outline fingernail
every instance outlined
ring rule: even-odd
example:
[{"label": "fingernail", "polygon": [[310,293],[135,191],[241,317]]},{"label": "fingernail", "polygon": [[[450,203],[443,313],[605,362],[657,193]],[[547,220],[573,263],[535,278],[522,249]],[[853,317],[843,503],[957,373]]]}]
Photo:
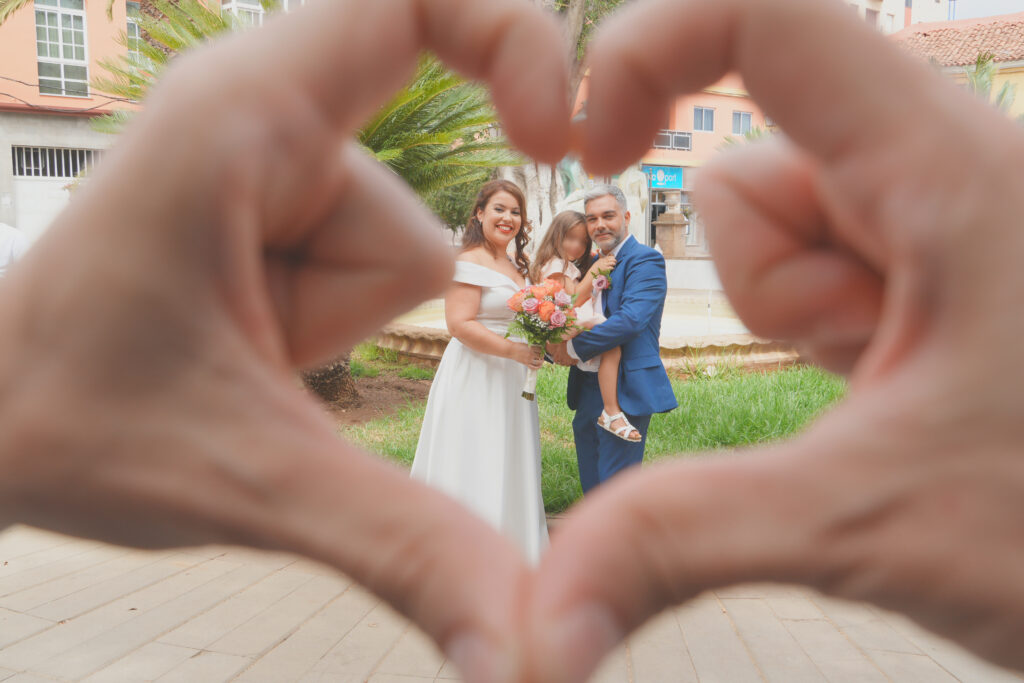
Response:
[{"label": "fingernail", "polygon": [[475,632],[467,632],[453,636],[446,648],[446,655],[454,664],[464,680],[468,683],[510,683],[515,680],[515,663],[509,653],[498,648],[494,643]]},{"label": "fingernail", "polygon": [[565,683],[586,681],[603,657],[623,639],[624,635],[618,621],[607,606],[597,603],[587,603],[572,610],[543,629],[545,637],[542,641],[549,644],[548,655],[551,665],[558,670],[558,681]]}]

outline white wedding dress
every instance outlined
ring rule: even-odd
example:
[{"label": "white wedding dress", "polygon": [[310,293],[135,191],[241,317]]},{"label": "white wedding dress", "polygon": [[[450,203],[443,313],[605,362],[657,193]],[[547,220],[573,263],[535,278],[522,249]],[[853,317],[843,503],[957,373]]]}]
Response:
[{"label": "white wedding dress", "polygon": [[[411,475],[451,495],[518,543],[529,562],[536,564],[548,541],[541,489],[541,461],[537,403],[521,397],[527,368],[516,361],[474,351],[453,337],[445,350],[432,384]],[[514,314],[505,303],[520,288],[510,277],[475,263],[456,261],[455,281],[481,287],[482,291],[477,320],[493,332],[503,337]]]}]

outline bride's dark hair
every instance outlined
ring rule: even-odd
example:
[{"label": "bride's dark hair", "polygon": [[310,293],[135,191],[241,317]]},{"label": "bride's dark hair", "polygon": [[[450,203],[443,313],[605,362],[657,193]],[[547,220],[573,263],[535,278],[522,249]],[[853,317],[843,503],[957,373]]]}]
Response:
[{"label": "bride's dark hair", "polygon": [[466,251],[479,246],[491,249],[483,233],[483,226],[476,216],[478,212],[486,208],[488,202],[493,195],[501,191],[511,194],[516,200],[519,206],[521,221],[521,227],[515,238],[515,251],[514,264],[521,275],[528,276],[530,261],[524,249],[529,240],[529,234],[533,229],[526,217],[526,202],[523,194],[519,187],[510,181],[499,179],[490,181],[484,184],[479,191],[463,234],[461,251]]}]

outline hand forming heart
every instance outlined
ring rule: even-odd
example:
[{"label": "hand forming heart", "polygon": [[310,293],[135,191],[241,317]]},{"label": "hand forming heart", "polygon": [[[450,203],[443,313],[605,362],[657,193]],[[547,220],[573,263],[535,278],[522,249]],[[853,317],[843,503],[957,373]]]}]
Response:
[{"label": "hand forming heart", "polygon": [[734,67],[790,139],[743,149],[704,169],[697,191],[722,278],[735,308],[755,333],[799,342],[826,366],[852,373],[850,398],[794,442],[732,457],[646,468],[606,486],[572,513],[536,574],[526,569],[515,549],[461,507],[337,440],[330,423],[293,384],[290,372],[352,344],[448,281],[451,264],[428,215],[397,180],[357,152],[346,137],[408,74],[420,47],[429,47],[470,76],[487,78],[511,138],[528,154],[552,162],[567,149],[566,73],[556,25],[516,0],[378,0],[321,3],[252,35],[237,37],[182,59],[99,173],[2,287],[0,352],[0,507],[4,519],[145,547],[221,540],[296,551],[333,564],[391,601],[439,642],[472,680],[582,681],[602,653],[650,614],[711,587],[755,579],[802,582],[832,593],[896,608],[1000,662],[1024,667],[1016,645],[1024,617],[1024,509],[1023,429],[1014,409],[1022,387],[1015,351],[1022,287],[1014,257],[1024,245],[1024,139],[1019,130],[846,16],[847,8],[814,0],[664,0],[630,6],[593,43],[588,121],[580,138],[585,161],[594,173],[612,172],[644,152],[674,93],[697,90]]}]

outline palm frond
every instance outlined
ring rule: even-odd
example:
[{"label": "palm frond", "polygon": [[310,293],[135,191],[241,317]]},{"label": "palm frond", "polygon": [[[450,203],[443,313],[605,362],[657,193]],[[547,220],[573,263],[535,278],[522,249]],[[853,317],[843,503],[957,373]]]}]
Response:
[{"label": "palm frond", "polygon": [[0,26],[11,16],[16,12],[32,2],[32,0],[0,0]]},{"label": "palm frond", "polygon": [[119,133],[130,120],[134,116],[134,112],[122,110],[118,110],[108,114],[90,119],[90,126],[95,130],[102,133],[113,134]]}]

